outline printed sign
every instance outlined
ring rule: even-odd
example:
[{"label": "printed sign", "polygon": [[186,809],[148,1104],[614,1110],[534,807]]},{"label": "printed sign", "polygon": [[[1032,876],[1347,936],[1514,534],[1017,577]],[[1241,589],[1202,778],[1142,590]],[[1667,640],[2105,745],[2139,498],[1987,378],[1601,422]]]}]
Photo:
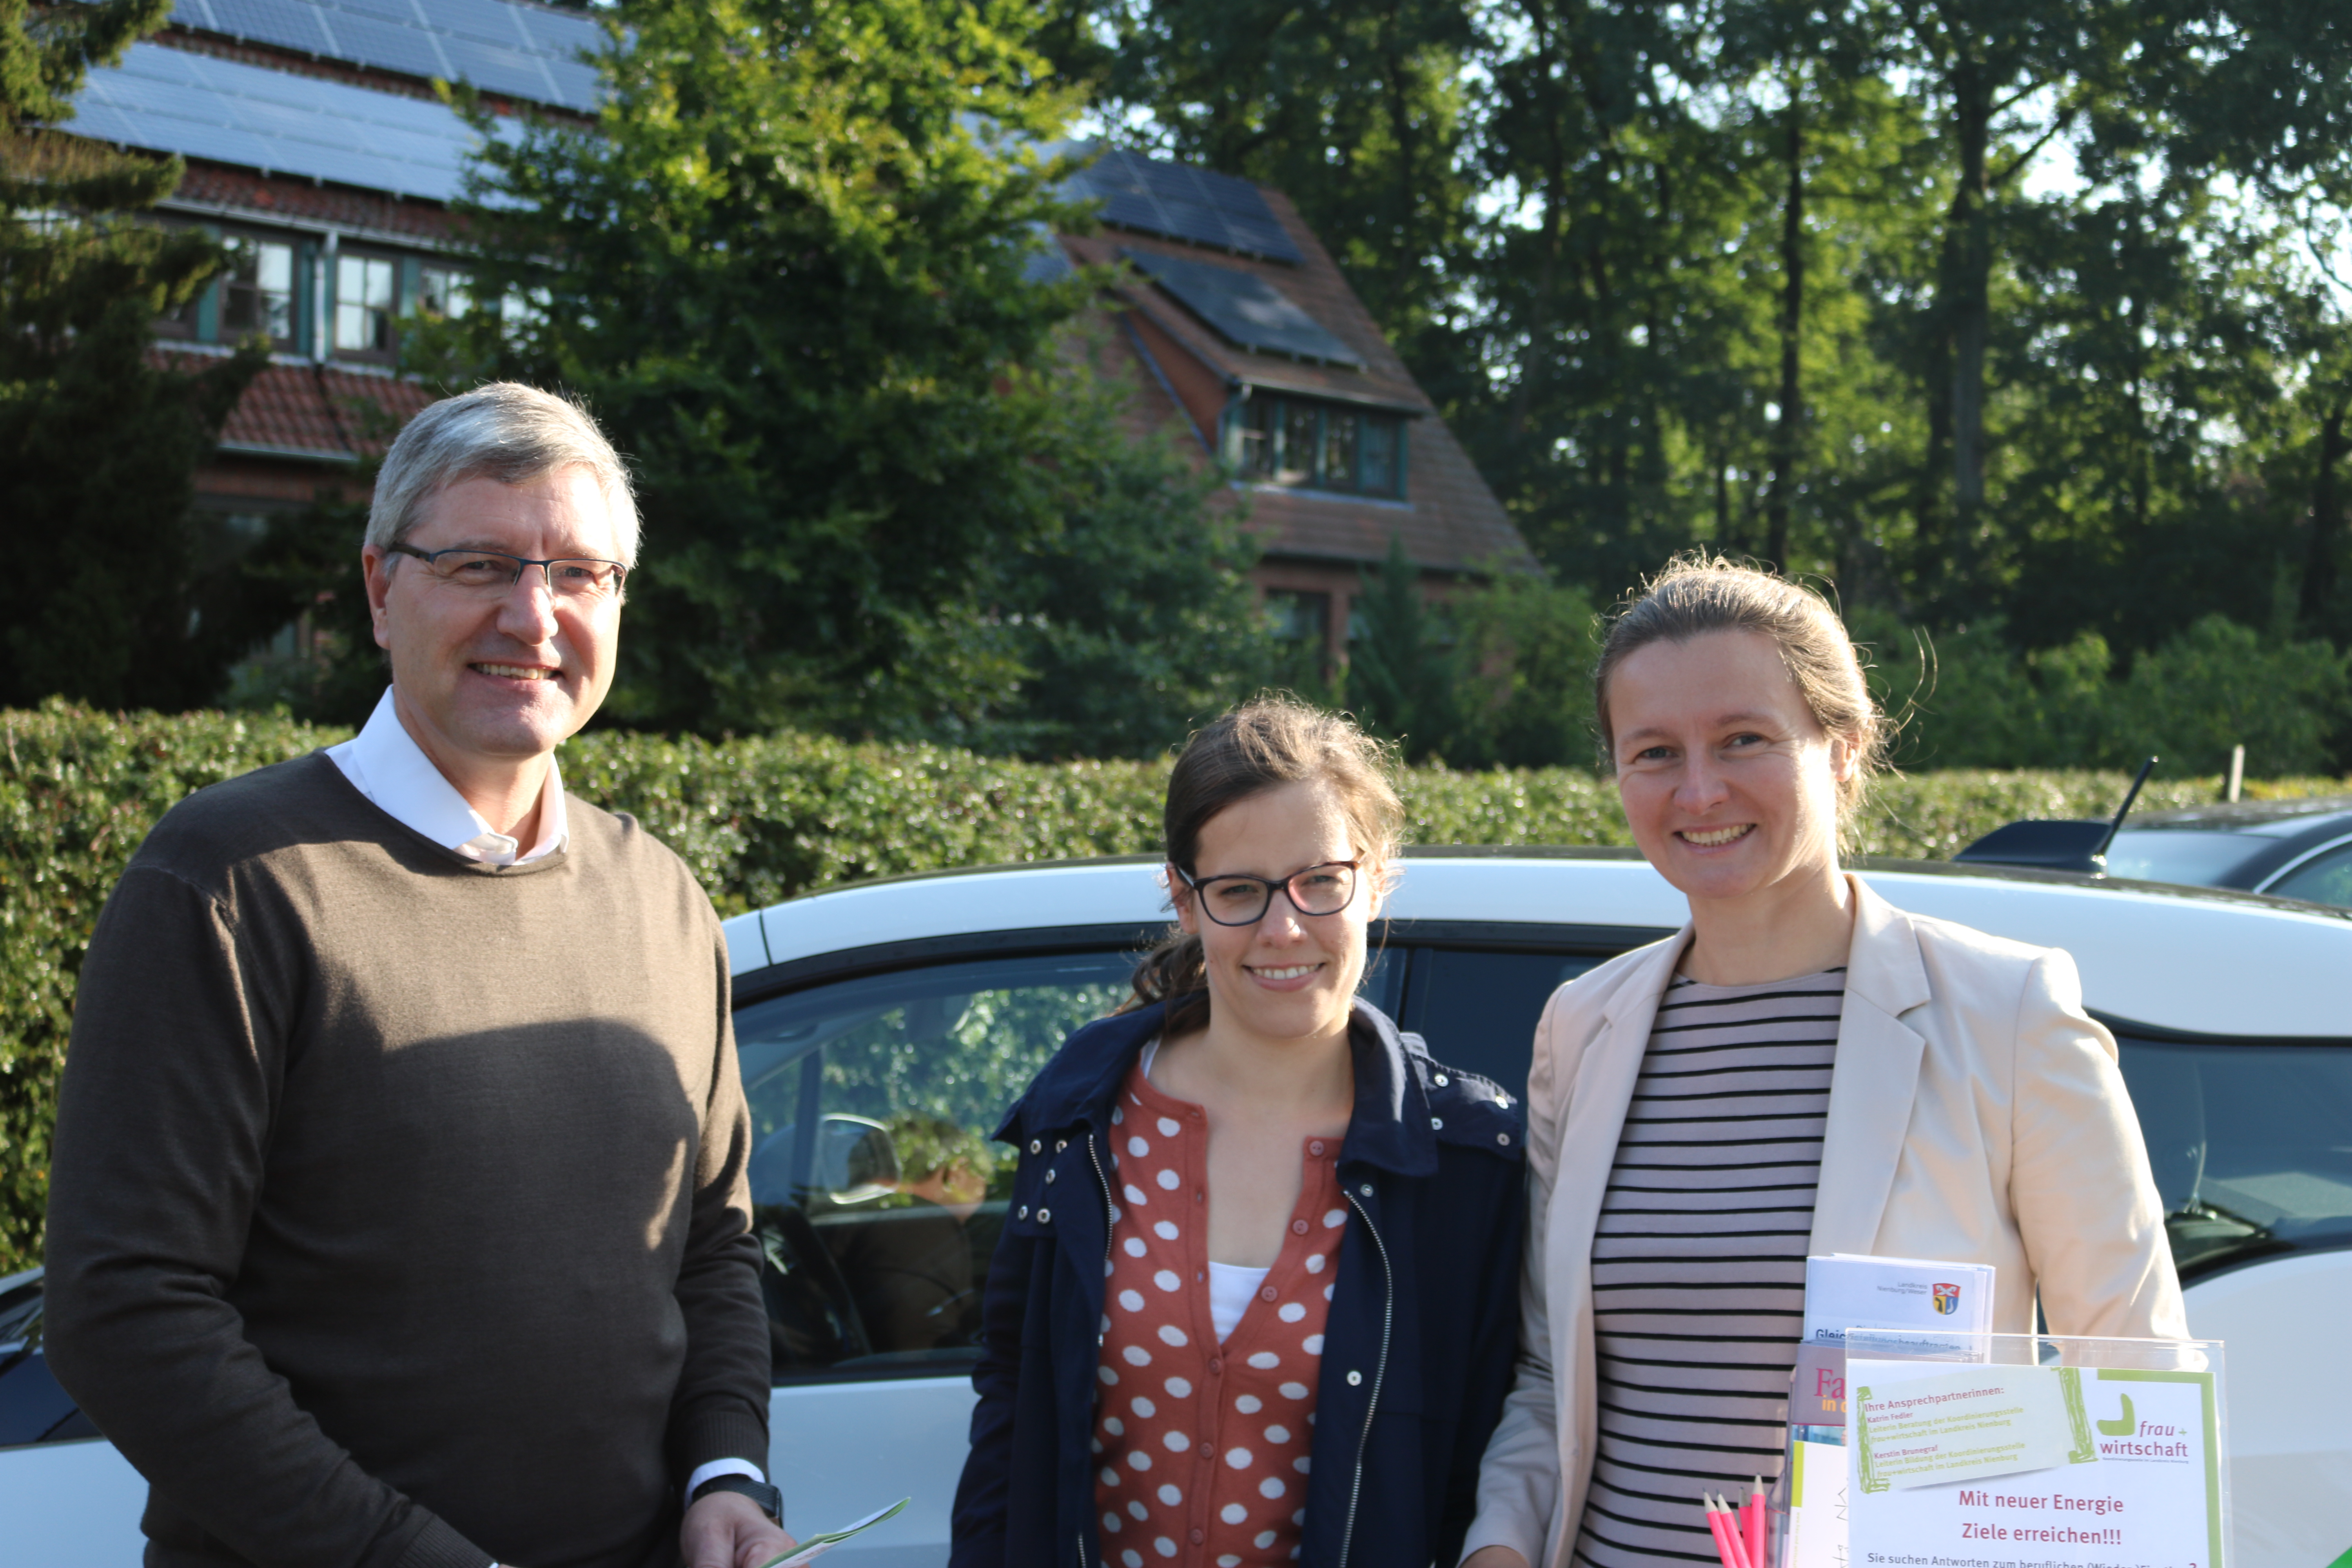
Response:
[{"label": "printed sign", "polygon": [[2096,1461],[2080,1390],[2080,1373],[2072,1368],[1985,1365],[1959,1373],[1877,1387],[1856,1381],[1853,1410],[1861,1487],[1873,1492]]},{"label": "printed sign", "polygon": [[1853,1359],[1848,1367],[1853,1443],[1849,1448],[1850,1564],[1864,1568],[2227,1568],[2215,1373],[2207,1372],[1979,1365],[1956,1373],[1949,1363]]}]

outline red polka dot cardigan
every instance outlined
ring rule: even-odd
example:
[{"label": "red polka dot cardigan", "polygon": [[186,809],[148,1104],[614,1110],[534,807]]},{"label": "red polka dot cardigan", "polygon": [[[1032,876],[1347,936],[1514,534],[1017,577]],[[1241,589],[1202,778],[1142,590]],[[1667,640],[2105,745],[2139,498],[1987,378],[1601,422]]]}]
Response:
[{"label": "red polka dot cardigan", "polygon": [[1194,1108],[1157,1091],[1134,1070],[1164,1011],[1156,1005],[1090,1025],[1072,1035],[998,1129],[1021,1157],[987,1288],[971,1451],[955,1501],[951,1568],[1201,1568],[1298,1563],[1328,1568],[1451,1568],[1475,1509],[1477,1464],[1513,1377],[1525,1188],[1518,1107],[1491,1083],[1446,1069],[1375,1009],[1359,1002],[1352,1029],[1357,1106],[1339,1147],[1302,1147],[1306,1180],[1285,1248],[1249,1308],[1221,1346],[1209,1320],[1205,1245],[1205,1133]]},{"label": "red polka dot cardigan", "polygon": [[1304,1141],[1301,1190],[1282,1250],[1233,1332],[1220,1343],[1211,1317],[1205,1233],[1208,1130],[1201,1109],[1159,1091],[1139,1062],[1128,1077],[1111,1117],[1119,1171],[1105,1329],[1097,1358],[1097,1496],[1105,1556],[1127,1568],[1188,1558],[1226,1568],[1288,1563],[1297,1556],[1311,1461],[1316,1392],[1335,1274],[1330,1266],[1349,1218],[1338,1175],[1339,1140]]}]

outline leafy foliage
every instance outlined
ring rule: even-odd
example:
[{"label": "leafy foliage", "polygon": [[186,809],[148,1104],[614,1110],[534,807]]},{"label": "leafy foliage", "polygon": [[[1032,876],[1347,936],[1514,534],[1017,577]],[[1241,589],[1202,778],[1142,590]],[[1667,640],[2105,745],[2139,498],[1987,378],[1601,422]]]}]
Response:
[{"label": "leafy foliage", "polygon": [[1598,659],[1600,620],[1587,594],[1573,584],[1526,573],[1496,573],[1488,582],[1458,592],[1444,607],[1458,632],[1457,657],[1462,676],[1458,736],[1447,760],[1464,766],[1553,767],[1588,764],[1593,754],[1591,674]]},{"label": "leafy foliage", "polygon": [[0,0],[0,701],[26,702],[58,691],[105,703],[184,707],[212,700],[226,666],[283,617],[278,605],[259,604],[235,574],[203,558],[188,524],[194,467],[207,453],[236,397],[267,360],[257,346],[199,369],[156,362],[152,326],[156,316],[184,304],[222,263],[220,248],[195,230],[167,230],[133,221],[176,188],[181,163],[116,152],[48,129],[72,114],[69,100],[93,66],[115,62],[131,43],[164,24],[170,0],[135,0],[32,9],[26,0]]},{"label": "leafy foliage", "polygon": [[648,546],[607,717],[630,727],[715,733],[793,727],[1045,752],[1150,750],[1256,670],[1255,623],[1239,584],[1248,556],[1236,531],[1157,446],[1132,440],[1071,323],[1098,281],[1085,274],[1043,279],[1041,234],[1083,227],[1083,215],[1052,195],[1062,166],[1041,154],[1075,104],[1028,41],[1043,20],[1029,0],[940,7],[913,0],[636,0],[607,16],[606,101],[593,132],[541,122],[490,144],[468,216],[485,248],[477,293],[518,306],[474,312],[444,336],[438,374],[455,385],[493,370],[572,389],[590,405],[636,469]]},{"label": "leafy foliage", "polygon": [[[2352,182],[2352,12],[2274,0],[1944,0],[1826,7],[1769,0],[1693,6],[1664,0],[1419,0],[1370,11],[1226,0],[1069,0],[1108,54],[1074,53],[1118,135],[1286,187],[1321,233],[1534,546],[1562,580],[1606,603],[1677,550],[1700,543],[1833,578],[1848,605],[1870,605],[1942,636],[1998,622],[2013,653],[2058,648],[2095,631],[2124,664],[2214,613],[2265,629],[2284,574],[2300,636],[2352,647],[2352,533],[2345,516],[2346,325],[2338,248]],[[1454,61],[1454,91],[1432,93],[1416,60]]]},{"label": "leafy foliage", "polygon": [[[1880,639],[1881,658],[1893,663],[1873,673],[1885,706],[1917,705],[1902,753],[1916,765],[1944,768],[2001,765],[2133,767],[2153,753],[2177,770],[2226,768],[2232,746],[2245,745],[2249,772],[2274,776],[2328,768],[2333,746],[2352,722],[2352,657],[2320,640],[2269,639],[2216,615],[2129,660],[2119,679],[2109,644],[2096,632],[2085,630],[2067,644],[2019,658],[2007,645],[1997,624],[1967,628],[1937,644],[1913,643],[1899,631]],[[1906,662],[1915,648],[1925,650],[1921,663]]]},{"label": "leafy foliage", "polygon": [[1353,601],[1357,618],[1345,681],[1348,703],[1369,731],[1401,742],[1408,757],[1422,758],[1458,753],[1459,718],[1455,705],[1460,665],[1438,613],[1423,601],[1418,572],[1406,555],[1401,536],[1391,536],[1390,550],[1379,572],[1365,574],[1364,592]]},{"label": "leafy foliage", "polygon": [[[634,814],[685,858],[727,915],[862,878],[955,867],[1156,850],[1167,762],[1024,763],[920,744],[860,744],[788,733],[720,742],[604,731],[576,737],[562,756],[567,786],[588,801]],[[194,790],[342,739],[349,732],[275,718],[218,714],[111,714],[51,702],[36,710],[0,710],[0,1273],[38,1259],[53,1100],[70,1026],[76,978],[100,907],[123,866],[162,813]],[[1629,839],[1611,786],[1578,767],[1460,772],[1422,767],[1402,780],[1412,839],[1418,843],[1624,845]],[[1882,783],[1854,836],[1861,852],[1940,859],[1997,824],[2021,816],[2111,813],[2126,782],[2120,773],[1954,773],[1889,779]],[[2164,775],[2147,786],[2146,809],[2213,799],[2218,780]],[[2336,793],[2341,781],[2277,780],[2256,793]]]}]

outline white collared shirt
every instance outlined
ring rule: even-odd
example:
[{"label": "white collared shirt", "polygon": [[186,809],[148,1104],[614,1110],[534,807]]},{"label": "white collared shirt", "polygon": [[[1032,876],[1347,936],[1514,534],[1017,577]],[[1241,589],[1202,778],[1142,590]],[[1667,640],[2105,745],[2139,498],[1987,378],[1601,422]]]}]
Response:
[{"label": "white collared shirt", "polygon": [[469,858],[495,866],[524,865],[567,847],[569,831],[559,767],[551,755],[540,803],[538,839],[526,853],[519,853],[519,840],[493,829],[439,770],[398,720],[393,689],[388,687],[359,735],[328,750],[329,756],[360,793],[394,818],[435,842]]},{"label": "white collared shirt", "polygon": [[[527,864],[568,847],[566,807],[558,766],[551,755],[541,798],[539,837],[528,852],[518,855],[519,840],[496,831],[470,806],[399,721],[393,688],[388,687],[359,735],[330,749],[327,753],[355,788],[389,815],[431,840],[474,860],[499,866]],[[689,1498],[707,1479],[735,1473],[764,1481],[761,1468],[740,1458],[721,1458],[698,1466],[688,1479],[686,1493]]]}]

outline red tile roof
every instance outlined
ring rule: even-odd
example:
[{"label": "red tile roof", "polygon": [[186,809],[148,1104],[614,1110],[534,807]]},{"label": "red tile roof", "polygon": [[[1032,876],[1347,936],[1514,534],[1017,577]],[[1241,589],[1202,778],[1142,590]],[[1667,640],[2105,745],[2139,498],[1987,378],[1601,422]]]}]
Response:
[{"label": "red tile roof", "polygon": [[283,219],[289,223],[321,222],[347,228],[371,229],[411,237],[428,246],[451,241],[460,221],[438,204],[281,176],[265,176],[250,170],[190,161],[182,183],[166,205],[184,211],[191,207]]},{"label": "red tile roof", "polygon": [[329,366],[284,363],[269,364],[251,384],[225,425],[221,439],[224,450],[334,461],[381,454],[401,425],[435,399],[431,393],[416,383],[389,376],[357,374]]}]

